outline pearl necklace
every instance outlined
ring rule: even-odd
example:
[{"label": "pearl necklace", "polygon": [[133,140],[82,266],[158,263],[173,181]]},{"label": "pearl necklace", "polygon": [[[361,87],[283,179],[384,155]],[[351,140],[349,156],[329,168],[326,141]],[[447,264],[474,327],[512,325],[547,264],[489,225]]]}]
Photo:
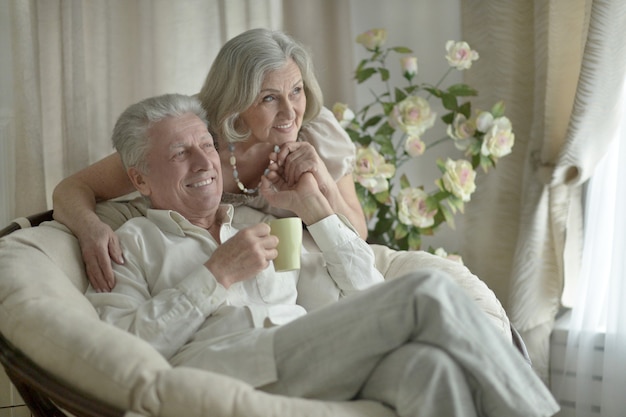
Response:
[{"label": "pearl necklace", "polygon": [[[236,163],[237,163],[236,158],[234,153],[235,149],[235,143],[229,143],[229,150],[231,155],[229,161],[233,171],[233,177],[238,187],[244,194],[251,195],[257,194],[259,190],[259,186],[249,189],[240,181]],[[274,152],[277,153],[281,150],[278,145],[274,145]],[[269,168],[266,168],[263,175],[267,175],[269,172]]]}]

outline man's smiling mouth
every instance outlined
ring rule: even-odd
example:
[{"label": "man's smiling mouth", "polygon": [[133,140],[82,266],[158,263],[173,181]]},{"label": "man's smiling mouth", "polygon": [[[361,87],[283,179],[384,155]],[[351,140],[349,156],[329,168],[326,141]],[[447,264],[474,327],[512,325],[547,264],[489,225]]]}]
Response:
[{"label": "man's smiling mouth", "polygon": [[211,178],[196,182],[188,185],[188,187],[195,188],[196,188],[209,185],[213,183],[214,180]]}]

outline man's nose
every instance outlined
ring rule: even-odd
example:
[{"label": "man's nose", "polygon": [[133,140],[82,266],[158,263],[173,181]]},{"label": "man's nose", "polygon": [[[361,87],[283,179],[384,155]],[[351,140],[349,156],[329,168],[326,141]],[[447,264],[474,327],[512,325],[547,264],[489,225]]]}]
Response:
[{"label": "man's nose", "polygon": [[192,159],[193,163],[192,168],[195,170],[206,170],[210,168],[212,164],[211,160],[205,151],[199,147],[194,147],[192,153]]}]

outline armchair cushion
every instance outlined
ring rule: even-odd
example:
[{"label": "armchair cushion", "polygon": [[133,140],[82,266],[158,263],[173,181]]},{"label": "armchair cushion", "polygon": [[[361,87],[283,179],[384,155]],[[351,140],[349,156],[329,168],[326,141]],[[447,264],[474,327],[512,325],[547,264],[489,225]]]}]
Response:
[{"label": "armchair cushion", "polygon": [[318,416],[322,417],[347,416],[394,416],[393,412],[381,404],[365,401],[327,402],[270,395],[257,390],[242,382],[225,376],[190,368],[174,368],[155,350],[143,340],[103,322],[83,294],[87,284],[77,239],[63,226],[54,221],[44,223],[38,227],[20,230],[0,239],[0,333],[37,365],[86,396],[127,411],[128,415],[245,417],[264,416]]},{"label": "armchair cushion", "polygon": [[[320,417],[353,416],[395,416],[392,411],[379,403],[364,401],[328,402],[271,395],[257,390],[243,382],[225,376],[190,368],[174,368],[146,342],[100,320],[96,312],[83,294],[87,287],[87,281],[77,240],[67,228],[55,221],[48,221],[36,227],[16,231],[0,239],[0,333],[37,365],[85,396],[126,411],[127,415],[243,417],[266,416]],[[479,304],[490,320],[510,339],[510,324],[499,302],[485,284],[461,265],[423,252],[397,252],[384,247],[373,245],[378,267],[387,279],[398,277],[418,266],[433,266],[447,269]],[[140,200],[129,202],[112,202],[100,204],[97,209],[100,217],[115,229],[129,218],[143,214],[146,208]],[[338,291],[330,279],[298,283],[317,295],[299,300],[311,310],[337,299]],[[234,221],[242,224],[260,220],[267,215],[251,210],[241,209]],[[313,255],[307,261],[323,269],[323,260]]]}]

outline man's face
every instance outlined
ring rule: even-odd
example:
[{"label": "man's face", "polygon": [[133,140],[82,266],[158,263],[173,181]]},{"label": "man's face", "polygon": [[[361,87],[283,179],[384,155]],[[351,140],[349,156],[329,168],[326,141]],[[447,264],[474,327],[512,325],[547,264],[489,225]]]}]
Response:
[{"label": "man's face", "polygon": [[175,210],[188,219],[201,218],[216,212],[219,206],[223,189],[220,160],[212,137],[203,121],[191,112],[178,117],[169,117],[154,124],[148,130],[150,144],[147,156],[148,172],[140,172],[134,168],[129,169],[129,175],[138,190],[151,200],[152,207],[158,209]]}]

